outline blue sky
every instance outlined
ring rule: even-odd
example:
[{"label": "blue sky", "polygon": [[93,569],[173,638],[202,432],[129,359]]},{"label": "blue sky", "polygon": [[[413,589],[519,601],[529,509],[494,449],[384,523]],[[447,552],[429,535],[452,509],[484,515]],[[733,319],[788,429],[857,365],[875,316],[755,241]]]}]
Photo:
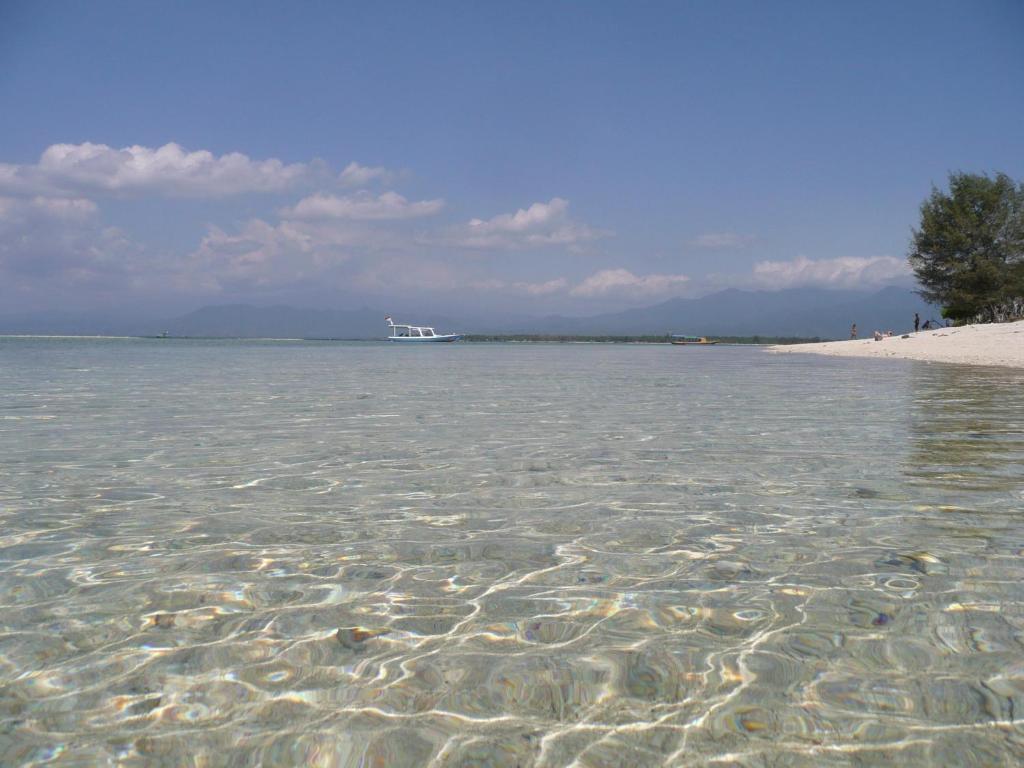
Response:
[{"label": "blue sky", "polygon": [[121,306],[162,312],[237,301],[323,307],[371,306],[581,313],[648,304],[676,295],[698,295],[728,286],[776,289],[797,285],[868,288],[909,279],[903,257],[921,199],[952,170],[1024,173],[1024,5],[1019,2],[427,3],[7,3],[0,14],[0,312]]}]

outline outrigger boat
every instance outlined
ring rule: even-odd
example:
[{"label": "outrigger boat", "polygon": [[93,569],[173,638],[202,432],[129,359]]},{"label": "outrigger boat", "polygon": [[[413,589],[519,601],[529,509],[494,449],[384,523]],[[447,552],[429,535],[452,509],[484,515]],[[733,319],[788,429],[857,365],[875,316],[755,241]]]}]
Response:
[{"label": "outrigger boat", "polygon": [[390,316],[385,318],[387,324],[390,329],[389,341],[396,342],[454,342],[463,338],[465,334],[437,334],[433,328],[401,324],[395,324]]},{"label": "outrigger boat", "polygon": [[706,337],[688,336],[673,334],[671,338],[671,343],[675,345],[713,345],[719,342],[716,340],[710,340]]}]

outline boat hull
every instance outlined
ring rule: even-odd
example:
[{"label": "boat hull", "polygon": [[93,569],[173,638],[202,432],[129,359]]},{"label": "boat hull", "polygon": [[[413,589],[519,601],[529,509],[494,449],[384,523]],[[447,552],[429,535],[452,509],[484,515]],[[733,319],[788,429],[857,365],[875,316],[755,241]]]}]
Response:
[{"label": "boat hull", "polygon": [[717,344],[719,342],[715,341],[694,342],[686,341],[672,341],[671,344],[675,345],[698,346],[709,346]]},{"label": "boat hull", "polygon": [[432,343],[439,342],[441,343],[458,341],[464,337],[464,334],[448,334],[444,335],[436,335],[432,337],[388,337],[388,341],[407,343]]}]

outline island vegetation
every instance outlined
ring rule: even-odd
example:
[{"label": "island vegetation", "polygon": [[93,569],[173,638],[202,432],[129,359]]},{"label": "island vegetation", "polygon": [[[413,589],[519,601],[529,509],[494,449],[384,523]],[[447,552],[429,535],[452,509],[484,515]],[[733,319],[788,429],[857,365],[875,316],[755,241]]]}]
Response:
[{"label": "island vegetation", "polygon": [[1017,184],[1003,172],[991,177],[985,174],[951,173],[948,192],[935,188],[921,207],[921,224],[914,230],[908,258],[921,287],[919,293],[926,300],[942,307],[942,315],[958,324],[974,322],[986,323],[1011,321],[1024,317],[1024,184]]}]

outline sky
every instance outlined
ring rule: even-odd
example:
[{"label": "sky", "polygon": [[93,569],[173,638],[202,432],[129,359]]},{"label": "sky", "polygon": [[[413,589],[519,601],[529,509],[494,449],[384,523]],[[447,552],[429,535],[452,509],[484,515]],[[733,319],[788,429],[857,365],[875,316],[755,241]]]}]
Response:
[{"label": "sky", "polygon": [[775,290],[798,286],[866,289],[913,282],[904,258],[922,200],[953,171],[1004,172],[1024,180],[1024,4],[1016,0],[869,2],[382,2],[378,3],[144,2],[43,3],[0,0],[0,313],[110,309],[167,314],[227,302],[321,308],[588,314],[735,288]]}]

